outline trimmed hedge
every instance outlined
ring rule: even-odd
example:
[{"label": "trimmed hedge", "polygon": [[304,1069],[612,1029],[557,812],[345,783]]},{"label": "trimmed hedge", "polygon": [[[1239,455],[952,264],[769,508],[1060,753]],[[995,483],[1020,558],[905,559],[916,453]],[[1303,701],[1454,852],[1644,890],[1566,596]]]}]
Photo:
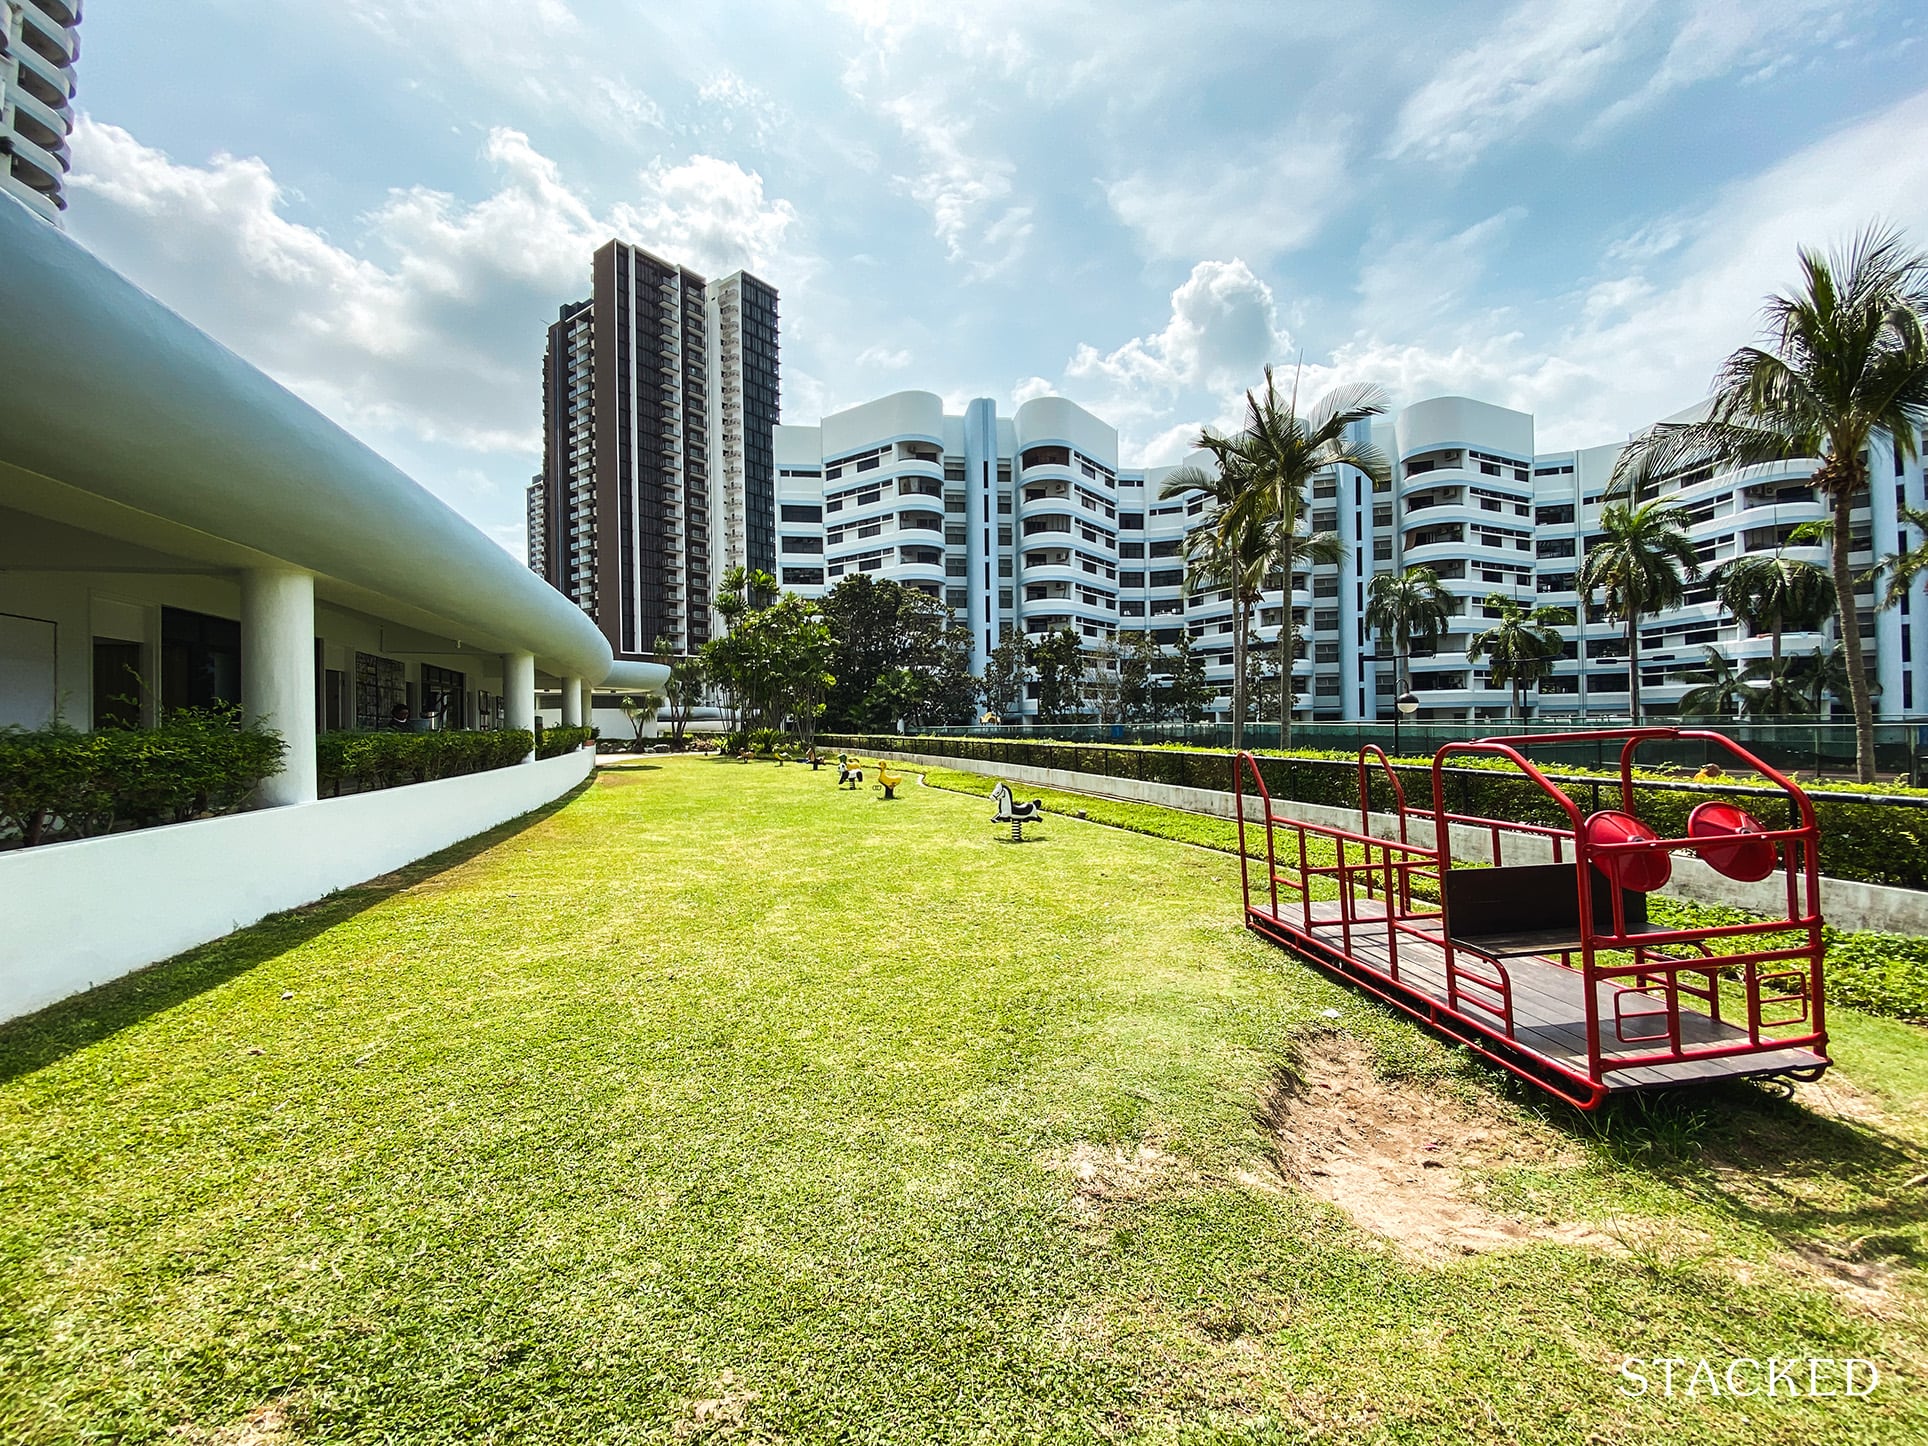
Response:
[{"label": "trimmed hedge", "polygon": [[539,759],[545,759],[573,752],[588,745],[598,737],[600,731],[594,727],[578,726],[565,727],[559,726],[543,730],[537,738],[535,751]]},{"label": "trimmed hedge", "polygon": [[[1219,791],[1231,787],[1230,753],[1167,746],[1141,747],[956,736],[824,735],[819,742],[830,748],[912,751],[986,764],[1049,768]],[[1811,798],[1821,830],[1821,871],[1832,877],[1914,889],[1928,889],[1928,792],[1891,785],[1855,786],[1855,799],[1827,795]],[[1445,771],[1446,802],[1450,812],[1560,826],[1567,820],[1555,804],[1502,760],[1455,760]],[[1359,807],[1356,756],[1331,750],[1255,754],[1260,773],[1273,797],[1348,809]],[[1684,837],[1688,814],[1702,801],[1722,797],[1742,803],[1768,827],[1785,826],[1778,791],[1732,786],[1701,789],[1676,774],[1645,772],[1635,775],[1638,812],[1665,836]],[[1583,814],[1619,806],[1618,774],[1564,766],[1551,772]],[[1431,807],[1432,783],[1430,762],[1401,760],[1396,768],[1411,807]],[[1374,807],[1390,805],[1382,770],[1372,771]],[[1921,804],[1875,802],[1880,796],[1922,800]]]},{"label": "trimmed hedge", "polygon": [[321,792],[331,795],[391,787],[486,771],[520,763],[536,746],[529,730],[425,732],[421,733],[378,731],[328,733],[317,739],[316,751]]},{"label": "trimmed hedge", "polygon": [[286,746],[278,734],[261,727],[241,727],[232,710],[182,711],[154,729],[108,729],[87,734],[62,725],[42,730],[0,729],[0,838],[17,838],[27,846],[106,833],[119,826],[146,827],[239,810],[262,780],[280,771]]}]

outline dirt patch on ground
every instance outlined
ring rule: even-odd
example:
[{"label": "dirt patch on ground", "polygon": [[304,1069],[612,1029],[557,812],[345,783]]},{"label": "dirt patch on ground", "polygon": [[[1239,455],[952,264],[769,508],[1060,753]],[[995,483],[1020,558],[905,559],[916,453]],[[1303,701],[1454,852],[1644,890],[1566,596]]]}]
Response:
[{"label": "dirt patch on ground", "polygon": [[1273,1133],[1278,1171],[1290,1183],[1339,1206],[1360,1227],[1382,1237],[1408,1255],[1437,1261],[1547,1239],[1615,1251],[1623,1248],[1613,1235],[1594,1226],[1543,1218],[1522,1220],[1482,1204],[1472,1173],[1498,1166],[1562,1166],[1579,1161],[1571,1144],[1552,1130],[1494,1107],[1482,1111],[1439,1091],[1379,1079],[1363,1047],[1336,1036],[1311,1047],[1301,1078],[1281,1078],[1264,1104],[1263,1117]]},{"label": "dirt patch on ground", "polygon": [[185,1424],[171,1429],[169,1435],[195,1446],[294,1446],[297,1440],[289,1421],[289,1399],[283,1398],[256,1407],[240,1422],[213,1430]]},{"label": "dirt patch on ground", "polygon": [[1080,1141],[1068,1151],[1048,1158],[1043,1163],[1051,1170],[1068,1175],[1075,1186],[1074,1205],[1080,1209],[1094,1209],[1108,1202],[1137,1199],[1167,1185],[1196,1183],[1201,1177],[1181,1161],[1152,1143],[1140,1143],[1128,1151],[1116,1146],[1101,1146]]},{"label": "dirt patch on ground", "polygon": [[740,1441],[747,1443],[772,1441],[778,1439],[758,1421],[759,1392],[749,1389],[731,1372],[725,1371],[715,1386],[715,1394],[691,1401],[683,1415],[672,1426],[672,1437],[681,1442]]}]

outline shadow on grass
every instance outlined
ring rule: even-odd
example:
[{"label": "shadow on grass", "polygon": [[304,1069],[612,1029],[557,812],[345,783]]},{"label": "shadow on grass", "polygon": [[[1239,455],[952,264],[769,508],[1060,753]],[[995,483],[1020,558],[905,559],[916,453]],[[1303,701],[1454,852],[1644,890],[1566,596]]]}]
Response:
[{"label": "shadow on grass", "polygon": [[215,940],[0,1025],[0,1084],[25,1076],[184,1002],[302,944],[326,930],[443,871],[466,862],[499,843],[554,815],[589,789],[586,781],[541,807],[392,872],[340,890],[313,903],[270,915]]},{"label": "shadow on grass", "polygon": [[1591,1114],[1549,1100],[1507,1075],[1490,1083],[1496,1092],[1508,1095],[1574,1139],[1597,1148],[1619,1164],[1644,1170],[1663,1183],[1735,1220],[1745,1222],[1794,1247],[1824,1239],[1854,1243],[1859,1249],[1917,1268],[1928,1266],[1928,1214],[1917,1182],[1928,1169],[1928,1146],[1871,1120],[1847,1119],[1819,1112],[1765,1084],[1731,1081],[1679,1090],[1614,1096]]}]

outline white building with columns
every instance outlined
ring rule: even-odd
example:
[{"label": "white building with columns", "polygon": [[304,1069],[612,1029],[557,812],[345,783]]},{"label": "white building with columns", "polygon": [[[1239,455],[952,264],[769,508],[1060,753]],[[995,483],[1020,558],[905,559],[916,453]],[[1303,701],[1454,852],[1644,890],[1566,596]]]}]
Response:
[{"label": "white building with columns", "polygon": [[286,741],[285,763],[246,814],[0,853],[0,1018],[132,969],[255,918],[387,871],[560,796],[587,774],[588,754],[341,799],[317,797],[316,738],[321,731],[383,726],[393,705],[446,700],[449,726],[531,728],[539,686],[559,694],[561,722],[581,721],[591,688],[657,688],[667,673],[652,663],[617,663],[593,621],[440,500],[260,372],[136,288],[18,202],[0,201],[0,474],[0,725],[149,723],[170,706],[234,702]]}]

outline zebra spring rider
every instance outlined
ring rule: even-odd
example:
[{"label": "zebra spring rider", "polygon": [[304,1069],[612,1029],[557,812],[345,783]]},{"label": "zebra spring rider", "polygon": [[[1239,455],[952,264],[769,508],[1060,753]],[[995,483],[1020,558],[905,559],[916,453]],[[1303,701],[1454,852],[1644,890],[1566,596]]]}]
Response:
[{"label": "zebra spring rider", "polygon": [[1011,842],[1023,843],[1022,829],[1025,822],[1037,822],[1043,814],[1042,799],[1036,799],[1026,802],[1019,802],[1014,799],[1008,784],[1000,780],[990,797],[997,809],[992,821],[1001,823],[1008,822],[1011,827]]}]

